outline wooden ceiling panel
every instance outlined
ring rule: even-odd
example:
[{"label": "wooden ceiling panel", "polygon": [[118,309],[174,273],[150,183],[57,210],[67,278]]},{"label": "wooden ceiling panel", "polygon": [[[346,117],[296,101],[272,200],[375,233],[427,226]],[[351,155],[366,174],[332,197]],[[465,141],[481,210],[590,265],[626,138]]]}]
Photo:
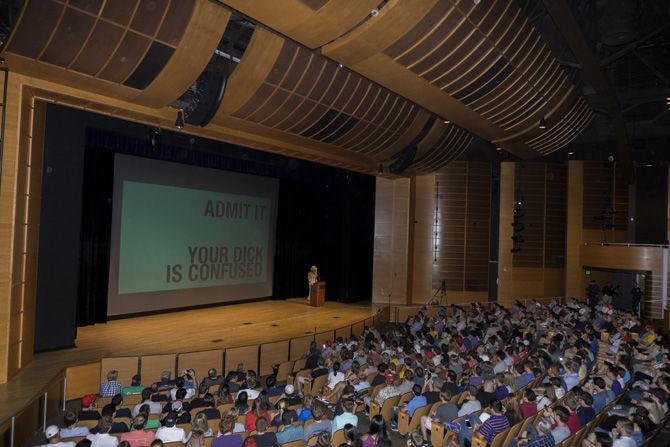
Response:
[{"label": "wooden ceiling panel", "polygon": [[211,2],[191,0],[118,0],[104,2],[100,0],[31,0],[26,3],[8,39],[3,55],[11,70],[55,82],[116,97],[152,107],[163,107],[176,99],[195,81],[209,61],[223,34],[230,12]]},{"label": "wooden ceiling panel", "polygon": [[350,31],[367,18],[370,14],[379,4],[381,0],[283,0],[279,1],[263,0],[216,0],[235,10],[271,28],[284,35],[288,36],[310,49],[318,48],[334,40]]},{"label": "wooden ceiling panel", "polygon": [[[438,114],[524,158],[543,155],[524,142],[536,135],[530,124],[537,124],[541,118],[558,122],[562,117],[551,115],[565,109],[560,101],[565,101],[572,85],[561,81],[565,73],[516,4],[508,1],[491,1],[475,4],[471,1],[441,0],[388,2],[378,15],[347,35],[325,46],[323,53]],[[555,139],[556,146],[549,148],[556,151],[563,139]],[[401,24],[405,31],[398,37],[396,30]],[[366,59],[356,56],[357,52],[367,55]],[[414,73],[414,79],[402,70]],[[528,132],[525,139],[518,134]],[[466,110],[475,114],[466,115]]]},{"label": "wooden ceiling panel", "polygon": [[41,55],[39,60],[58,66],[69,66],[78,53],[91,32],[95,21],[93,17],[71,8],[67,8],[47,47]]}]

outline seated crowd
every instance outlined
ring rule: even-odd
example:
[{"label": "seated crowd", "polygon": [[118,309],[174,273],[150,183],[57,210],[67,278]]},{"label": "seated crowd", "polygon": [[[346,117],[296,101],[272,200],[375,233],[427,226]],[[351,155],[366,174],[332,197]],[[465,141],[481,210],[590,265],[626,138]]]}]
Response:
[{"label": "seated crowd", "polygon": [[[270,447],[294,442],[321,447],[391,447],[387,429],[398,431],[401,420],[410,420],[407,444],[411,447],[486,445],[504,437],[505,445],[543,447],[579,440],[584,447],[641,447],[665,421],[670,391],[668,351],[654,327],[645,325],[635,316],[604,303],[591,307],[574,299],[564,304],[517,303],[509,310],[493,303],[487,310],[481,305],[441,307],[432,317],[424,309],[401,325],[390,325],[383,331],[367,327],[361,336],[335,340],[319,348],[314,342],[303,358],[304,368],[290,376],[287,384],[279,386],[274,375],[262,379],[242,366],[222,377],[214,368],[198,383],[194,371],[186,370],[174,381],[166,371],[159,381],[145,388],[139,375],[126,388],[117,381],[117,373],[111,370],[98,395],[112,399],[99,410],[96,395],[83,396],[79,413],[67,411],[61,428],[49,426],[45,433],[50,447],[75,447],[68,439],[79,438],[76,447],[155,447],[172,441],[195,447]],[[367,430],[361,430],[360,416],[371,419]],[[439,427],[446,436],[436,439],[431,433]],[[124,405],[124,399],[136,395],[135,405]]]}]

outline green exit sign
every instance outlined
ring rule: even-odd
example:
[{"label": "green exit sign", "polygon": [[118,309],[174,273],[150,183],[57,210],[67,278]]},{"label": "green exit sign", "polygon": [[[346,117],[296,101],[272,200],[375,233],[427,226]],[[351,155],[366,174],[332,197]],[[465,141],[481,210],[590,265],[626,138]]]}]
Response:
[{"label": "green exit sign", "polygon": [[591,270],[589,269],[585,269],[584,271],[586,276],[590,276],[591,274]]}]

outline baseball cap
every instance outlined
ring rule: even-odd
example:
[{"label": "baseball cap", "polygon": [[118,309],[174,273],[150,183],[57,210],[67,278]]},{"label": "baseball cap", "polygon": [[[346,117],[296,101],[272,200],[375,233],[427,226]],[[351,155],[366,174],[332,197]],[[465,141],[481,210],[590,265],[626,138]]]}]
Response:
[{"label": "baseball cap", "polygon": [[96,401],[97,398],[95,394],[90,394],[83,396],[81,402],[82,406],[87,407],[89,407],[92,403]]},{"label": "baseball cap", "polygon": [[176,414],[172,412],[171,412],[165,417],[164,422],[164,426],[169,427],[173,427],[176,423]]},{"label": "baseball cap", "polygon": [[284,389],[285,394],[289,395],[294,393],[294,386],[290,384],[287,384]]},{"label": "baseball cap", "polygon": [[51,425],[46,428],[45,433],[46,438],[49,439],[55,436],[59,433],[59,430],[57,426],[55,425]]}]

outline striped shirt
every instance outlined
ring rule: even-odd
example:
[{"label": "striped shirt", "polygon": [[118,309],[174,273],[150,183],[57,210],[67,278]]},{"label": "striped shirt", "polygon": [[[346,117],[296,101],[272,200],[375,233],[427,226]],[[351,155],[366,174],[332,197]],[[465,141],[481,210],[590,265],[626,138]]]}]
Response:
[{"label": "striped shirt", "polygon": [[510,428],[509,422],[506,416],[502,415],[492,415],[484,422],[479,430],[480,434],[485,438],[487,444],[491,444],[494,437],[498,434]]}]

